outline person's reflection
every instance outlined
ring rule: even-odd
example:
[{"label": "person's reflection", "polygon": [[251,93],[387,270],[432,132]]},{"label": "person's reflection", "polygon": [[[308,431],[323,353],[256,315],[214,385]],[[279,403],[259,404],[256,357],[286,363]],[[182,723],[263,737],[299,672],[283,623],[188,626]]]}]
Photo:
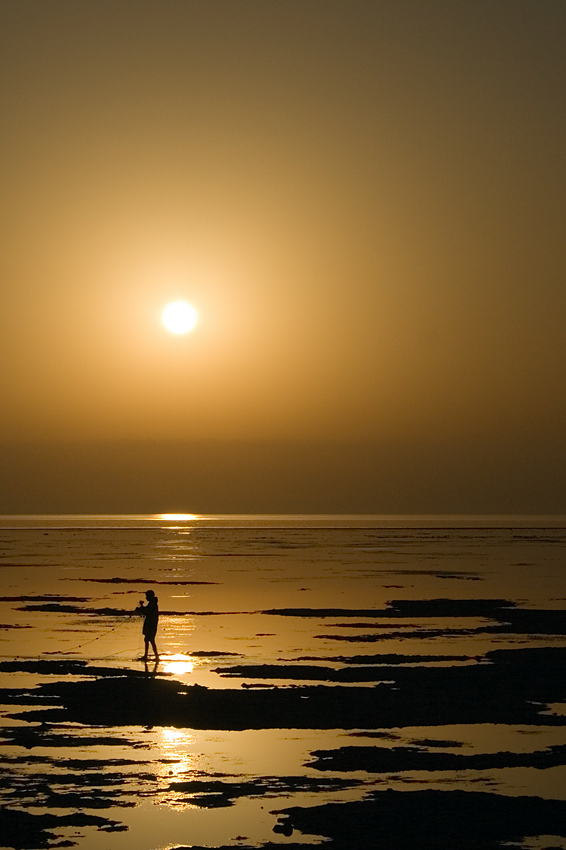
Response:
[{"label": "person's reflection", "polygon": [[159,658],[154,659],[153,665],[150,669],[147,659],[144,659],[144,668],[145,672],[148,676],[153,677],[156,675],[159,662]]}]

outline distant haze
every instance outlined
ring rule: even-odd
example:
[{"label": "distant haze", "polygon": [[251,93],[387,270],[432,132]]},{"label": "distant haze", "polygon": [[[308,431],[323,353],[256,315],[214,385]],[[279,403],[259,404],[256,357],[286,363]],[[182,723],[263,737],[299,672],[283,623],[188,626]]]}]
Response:
[{"label": "distant haze", "polygon": [[[413,0],[138,0],[132,4],[105,0],[22,0],[0,4],[1,202],[0,464],[2,513],[63,511],[566,512],[565,273],[566,4],[561,0],[477,0],[467,3]],[[200,317],[194,332],[180,338],[167,333],[159,319],[166,302],[182,298],[194,305]]]}]

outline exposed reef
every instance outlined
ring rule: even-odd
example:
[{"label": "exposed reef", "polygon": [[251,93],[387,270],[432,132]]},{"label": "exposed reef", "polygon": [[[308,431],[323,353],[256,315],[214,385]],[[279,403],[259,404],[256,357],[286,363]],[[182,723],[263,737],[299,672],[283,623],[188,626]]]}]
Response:
[{"label": "exposed reef", "polygon": [[126,827],[113,820],[78,812],[62,816],[51,814],[36,815],[23,811],[4,808],[0,812],[0,840],[2,846],[22,850],[29,848],[36,850],[41,850],[54,847],[73,846],[77,843],[68,839],[63,843],[53,844],[54,840],[63,836],[55,831],[67,826],[75,827],[94,826],[106,832],[123,831]]},{"label": "exposed reef", "polygon": [[[487,653],[483,663],[443,667],[373,666],[369,668],[372,678],[382,677],[381,683],[366,687],[331,685],[277,687],[261,690],[250,689],[226,690],[184,685],[135,671],[105,670],[104,675],[90,680],[43,682],[27,696],[39,706],[54,701],[58,706],[25,713],[21,719],[51,722],[75,722],[98,725],[168,725],[205,729],[319,728],[368,729],[465,723],[502,723],[548,725],[566,725],[566,717],[543,712],[547,705],[566,701],[566,648],[547,647],[539,649],[498,650]],[[4,701],[21,705],[22,691],[4,691]],[[297,677],[292,664],[288,678]],[[334,675],[333,668],[326,668],[330,677]],[[325,668],[316,669],[317,679]]]},{"label": "exposed reef", "polygon": [[329,837],[330,843],[323,845],[331,850],[365,850],[369,847],[379,850],[413,850],[417,847],[429,850],[489,850],[522,842],[524,838],[541,835],[566,837],[566,802],[529,797],[508,797],[491,793],[433,790],[402,792],[390,790],[375,792],[363,801],[346,803],[334,803],[308,808],[295,807],[286,809],[277,830],[291,836],[297,829],[300,833]]},{"label": "exposed reef", "polygon": [[[384,781],[377,775],[427,771],[433,781],[438,772],[487,771],[520,768],[544,769],[566,765],[566,746],[560,742],[532,751],[478,752],[459,741],[425,737],[406,739],[400,729],[486,723],[538,728],[566,726],[566,717],[553,707],[566,703],[566,647],[551,645],[524,647],[524,635],[540,635],[539,644],[566,634],[566,611],[524,608],[504,599],[391,601],[384,609],[272,609],[262,614],[326,620],[335,630],[353,629],[357,635],[329,635],[333,640],[378,641],[386,637],[491,635],[512,637],[511,647],[474,656],[465,654],[395,653],[312,655],[266,664],[246,664],[243,655],[216,650],[197,650],[195,657],[217,659],[214,673],[241,682],[241,688],[212,688],[180,683],[170,675],[57,658],[1,660],[0,672],[41,677],[28,686],[1,689],[1,704],[12,707],[20,723],[1,729],[3,742],[22,749],[3,759],[0,797],[8,803],[0,814],[0,840],[15,850],[73,845],[62,827],[92,826],[105,832],[125,828],[93,812],[132,806],[141,794],[201,808],[217,809],[233,805],[239,799],[334,791]],[[330,850],[415,850],[499,850],[538,835],[566,837],[566,802],[465,791],[387,791],[375,791],[362,800],[282,810],[273,831],[291,838],[287,848],[307,848],[305,835],[325,837]],[[146,742],[136,733],[158,726],[210,730],[278,729],[340,729],[365,740],[358,745],[311,751],[307,776],[272,776],[250,779],[213,774],[162,775],[145,757]],[[87,607],[80,597],[19,597],[26,609],[119,617],[131,616],[131,610]],[[87,743],[110,751],[114,745],[142,751],[144,759],[64,760],[58,755]],[[222,612],[162,612],[174,616],[219,616]],[[39,815],[20,810],[38,804],[52,813]],[[60,817],[52,812],[76,808],[84,812]],[[281,846],[269,841],[262,848],[270,850]],[[245,848],[245,837],[238,837],[238,846]],[[25,761],[29,771],[18,770]]]},{"label": "exposed reef", "polygon": [[220,582],[210,581],[184,580],[180,579],[170,580],[143,578],[133,578],[114,577],[110,578],[82,578],[81,581],[108,584],[126,584],[149,585],[197,586],[198,585],[216,585]]},{"label": "exposed reef", "polygon": [[372,773],[413,771],[417,770],[436,771],[486,770],[521,767],[533,767],[542,769],[566,764],[566,745],[556,745],[542,751],[527,753],[504,752],[471,754],[431,752],[422,747],[414,746],[390,747],[341,747],[335,750],[324,750],[314,751],[315,761],[309,762],[310,766],[322,771],[366,771]]}]

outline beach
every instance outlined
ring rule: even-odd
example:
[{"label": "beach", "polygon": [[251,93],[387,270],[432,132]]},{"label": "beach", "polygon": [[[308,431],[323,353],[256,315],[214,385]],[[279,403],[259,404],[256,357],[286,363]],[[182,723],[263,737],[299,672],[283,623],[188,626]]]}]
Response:
[{"label": "beach", "polygon": [[[562,517],[399,517],[114,515],[0,517],[0,726],[1,789],[0,848],[75,846],[89,850],[171,850],[232,847],[410,848],[566,848],[566,519]],[[142,619],[135,610],[150,588],[159,599],[158,664],[143,661]]]}]

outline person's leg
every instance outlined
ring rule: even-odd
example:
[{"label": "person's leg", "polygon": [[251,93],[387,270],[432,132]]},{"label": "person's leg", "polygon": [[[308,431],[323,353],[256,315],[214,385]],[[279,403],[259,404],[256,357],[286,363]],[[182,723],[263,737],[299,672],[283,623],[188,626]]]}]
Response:
[{"label": "person's leg", "polygon": [[156,643],[154,638],[152,641],[151,639],[151,643],[156,660],[160,659],[159,658],[159,654],[158,653]]},{"label": "person's leg", "polygon": [[148,657],[149,645],[149,641],[147,637],[144,637],[144,645],[145,649],[144,653],[143,660],[146,661]]}]

